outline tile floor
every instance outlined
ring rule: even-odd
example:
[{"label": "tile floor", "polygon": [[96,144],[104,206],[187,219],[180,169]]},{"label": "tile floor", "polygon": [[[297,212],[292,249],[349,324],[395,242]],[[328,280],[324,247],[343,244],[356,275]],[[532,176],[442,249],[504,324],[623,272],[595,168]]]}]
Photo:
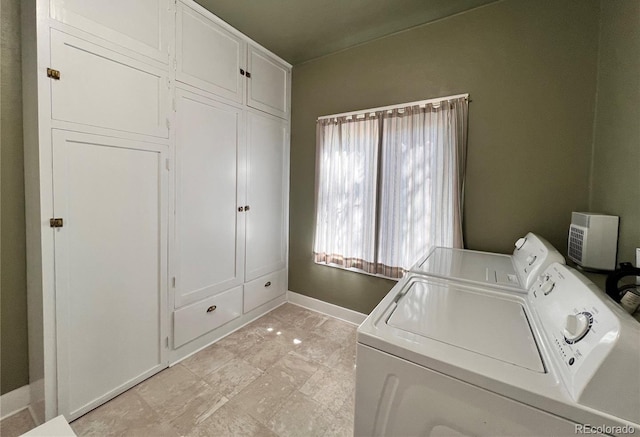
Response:
[{"label": "tile floor", "polygon": [[[284,304],[266,315],[180,363],[163,371],[73,422],[70,426],[80,436],[353,436],[356,326],[291,304]],[[34,424],[24,424],[26,418],[16,415],[2,421],[1,437],[11,437],[27,430]]]}]

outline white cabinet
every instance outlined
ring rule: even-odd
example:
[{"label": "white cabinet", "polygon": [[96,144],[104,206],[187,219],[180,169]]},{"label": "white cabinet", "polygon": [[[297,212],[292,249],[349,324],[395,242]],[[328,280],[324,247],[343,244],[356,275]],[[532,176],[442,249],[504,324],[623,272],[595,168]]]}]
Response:
[{"label": "white cabinet", "polygon": [[242,312],[243,291],[241,287],[236,287],[175,311],[174,316],[174,347],[178,347],[241,316]]},{"label": "white cabinet", "polygon": [[250,281],[268,273],[283,269],[286,265],[286,237],[288,176],[287,157],[288,131],[286,122],[282,120],[268,115],[250,111],[247,115],[247,204],[251,207],[246,213],[247,220],[245,270],[245,280]]},{"label": "white cabinet", "polygon": [[170,13],[174,0],[134,0],[50,0],[50,18],[119,45],[126,49],[134,51],[142,55],[169,64],[169,49],[171,38],[171,24]]},{"label": "white cabinet", "polygon": [[169,80],[167,72],[100,46],[55,30],[51,30],[51,61],[50,66],[60,72],[60,79],[50,80],[51,94],[51,119],[63,122],[82,124],[86,126],[106,128],[119,131],[168,138],[169,106]]},{"label": "white cabinet", "polygon": [[178,1],[176,20],[176,57],[177,65],[176,76],[177,80],[239,103],[242,102],[244,90],[244,77],[240,73],[240,69],[244,71],[245,43],[240,37],[225,28],[214,20],[211,15],[200,12],[187,4]]},{"label": "white cabinet", "polygon": [[240,197],[244,198],[244,186],[242,182],[239,159],[242,153],[243,111],[239,108],[215,101],[199,95],[178,89],[176,95],[176,298],[176,308],[241,284],[243,280],[244,245],[243,241],[245,216],[236,209],[243,203]]},{"label": "white cabinet", "polygon": [[167,190],[168,174],[164,165],[168,147],[153,144],[85,134],[53,130],[53,206],[56,217],[63,218],[63,226],[47,231],[54,236],[55,254],[55,278],[58,357],[59,408],[71,417],[77,417],[165,366],[166,354],[163,340],[166,335],[162,315],[166,310],[166,274]]},{"label": "white cabinet", "polygon": [[248,52],[248,65],[247,70],[249,73],[248,85],[247,104],[252,107],[283,118],[287,118],[289,114],[290,69],[280,61],[271,55],[256,47],[250,46]]},{"label": "white cabinet", "polygon": [[180,0],[177,4],[176,25],[176,80],[236,103],[245,103],[250,107],[287,119],[289,115],[290,89],[290,66],[275,56],[254,44],[245,42],[243,36],[213,15],[189,1]]},{"label": "white cabinet", "polygon": [[[286,275],[290,66],[190,0],[25,0],[21,2],[26,205],[31,407],[40,422],[62,414],[70,421],[285,301]],[[248,65],[257,73],[247,75]]]}]

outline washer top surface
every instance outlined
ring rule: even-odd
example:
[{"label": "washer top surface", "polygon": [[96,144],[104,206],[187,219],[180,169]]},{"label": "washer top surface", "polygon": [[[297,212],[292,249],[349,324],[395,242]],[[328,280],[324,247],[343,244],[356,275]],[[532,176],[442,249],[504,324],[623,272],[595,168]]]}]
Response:
[{"label": "washer top surface", "polygon": [[387,325],[498,360],[544,374],[545,369],[523,306],[517,301],[505,299],[497,296],[461,288],[456,286],[418,281],[412,281],[401,293],[396,306],[387,321]]},{"label": "washer top surface", "polygon": [[448,278],[459,279],[482,284],[521,288],[521,284],[513,264],[512,257],[508,255],[440,247],[436,247],[427,258],[413,268],[413,272]]}]

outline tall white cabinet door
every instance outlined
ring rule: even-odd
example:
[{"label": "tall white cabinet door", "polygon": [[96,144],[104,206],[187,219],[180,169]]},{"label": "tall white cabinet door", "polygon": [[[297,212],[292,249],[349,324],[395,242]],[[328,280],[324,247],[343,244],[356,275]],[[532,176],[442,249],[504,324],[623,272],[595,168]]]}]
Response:
[{"label": "tall white cabinet door", "polygon": [[247,70],[251,73],[248,82],[248,86],[247,105],[254,108],[277,116],[283,118],[287,118],[289,111],[289,69],[275,58],[253,46],[249,46],[248,65]]},{"label": "tall white cabinet door", "polygon": [[166,154],[163,146],[64,131],[52,131],[54,215],[63,220],[63,227],[54,228],[56,303],[58,362],[58,412],[70,419],[75,418],[165,367],[167,360],[164,340],[166,336],[167,218],[167,173],[164,162]]},{"label": "tall white cabinet door", "polygon": [[176,55],[177,61],[176,76],[177,80],[236,102],[241,103],[243,98],[243,92],[244,76],[240,74],[240,68],[244,69],[245,44],[240,37],[227,30],[203,14],[178,1],[176,20]]},{"label": "tall white cabinet door", "polygon": [[238,161],[242,152],[240,136],[243,110],[182,90],[177,90],[176,137],[177,170],[176,193],[176,241],[177,253],[176,308],[242,284],[244,248],[241,243],[244,236],[244,213],[238,212],[244,192],[244,185],[237,183],[244,176],[239,170]]},{"label": "tall white cabinet door", "polygon": [[285,121],[265,114],[249,112],[247,123],[247,203],[250,208],[247,212],[245,281],[250,281],[263,275],[284,268],[286,264],[286,228],[287,218],[286,191],[288,187],[288,172],[286,166],[287,125]]}]

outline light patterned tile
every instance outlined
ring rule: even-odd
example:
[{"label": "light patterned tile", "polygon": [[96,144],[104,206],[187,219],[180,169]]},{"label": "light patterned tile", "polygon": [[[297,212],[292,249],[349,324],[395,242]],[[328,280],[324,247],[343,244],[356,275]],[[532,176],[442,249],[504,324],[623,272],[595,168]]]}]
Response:
[{"label": "light patterned tile", "polygon": [[164,405],[169,404],[175,399],[182,398],[192,388],[202,381],[199,378],[180,364],[178,364],[160,372],[152,377],[142,382],[132,389],[142,397],[146,403],[155,409],[162,409]]},{"label": "light patterned tile", "polygon": [[294,325],[294,321],[299,318],[303,318],[308,315],[311,311],[305,309],[299,306],[288,303],[284,303],[286,304],[280,306],[267,314],[273,316],[291,325]]},{"label": "light patterned tile", "polygon": [[182,361],[180,364],[187,368],[196,375],[200,377],[204,377],[209,373],[217,369],[235,357],[235,355],[217,342]]},{"label": "light patterned tile", "polygon": [[268,314],[252,323],[249,327],[265,341],[278,341],[288,346],[292,346],[295,344],[294,339],[303,339],[309,333],[304,329],[285,322],[269,314]]},{"label": "light patterned tile", "polygon": [[265,370],[274,364],[289,352],[290,348],[289,346],[277,340],[274,339],[270,340],[266,340],[257,344],[251,349],[244,352],[241,358],[253,366],[263,371]]},{"label": "light patterned tile", "polygon": [[295,389],[291,376],[279,372],[273,373],[265,373],[242,390],[229,402],[229,407],[233,406],[241,408],[263,424],[267,423],[273,415],[287,399]]},{"label": "light patterned tile", "polygon": [[355,374],[356,356],[356,349],[355,344],[338,349],[333,352],[325,362],[324,365],[332,369],[342,372]]},{"label": "light patterned tile", "polygon": [[251,348],[257,343],[263,341],[263,337],[258,334],[255,329],[251,328],[251,325],[248,325],[219,340],[216,344],[217,345],[233,353],[238,356],[242,355],[246,351]]},{"label": "light patterned tile", "polygon": [[304,338],[294,349],[295,352],[311,360],[321,363],[326,363],[334,352],[340,348],[340,344],[330,339],[314,334],[310,334]]},{"label": "light patterned tile", "polygon": [[201,391],[196,395],[196,399],[188,402],[184,407],[179,408],[180,413],[173,418],[170,423],[173,428],[178,431],[181,436],[185,435],[217,413],[218,410],[228,402],[228,398],[215,396],[209,398],[206,391]]},{"label": "light patterned tile", "polygon": [[306,436],[310,437],[323,436],[330,425],[331,416],[323,406],[296,390],[285,402],[276,414],[269,421],[269,428],[282,437]]},{"label": "light patterned tile", "polygon": [[354,433],[354,416],[353,411],[346,411],[342,410],[335,414],[330,414],[328,418],[330,424],[323,437],[353,437]]},{"label": "light patterned tile", "polygon": [[187,435],[190,437],[241,437],[245,436],[252,437],[275,437],[277,436],[261,423],[242,410],[227,404],[217,411],[215,415],[209,418],[192,429]]},{"label": "light patterned tile", "polygon": [[[128,390],[110,401],[79,418],[70,424],[75,433],[79,436],[99,436],[103,437],[129,435],[132,430],[141,430],[153,427],[163,422],[146,402],[133,390]],[[165,428],[170,431],[170,427]]]},{"label": "light patterned tile", "polygon": [[0,436],[5,437],[16,437],[27,432],[35,427],[35,424],[28,410],[24,409],[0,421]]},{"label": "light patterned tile", "polygon": [[206,382],[224,396],[231,398],[253,381],[260,376],[263,372],[240,358],[234,358],[213,372],[209,373],[205,378]]},{"label": "light patterned tile", "polygon": [[333,318],[329,317],[320,325],[313,329],[313,332],[320,335],[331,339],[338,342],[343,346],[346,346],[355,340],[355,335],[357,328],[355,325]]},{"label": "light patterned tile", "polygon": [[344,373],[321,366],[317,372],[300,388],[300,391],[335,413],[343,408],[347,409],[352,408],[352,404],[355,391],[354,378],[352,374]]},{"label": "light patterned tile", "polygon": [[319,369],[319,364],[316,363],[294,352],[290,352],[283,357],[270,368],[266,371],[271,372],[281,372],[289,376],[291,381],[296,388],[300,387]]}]

